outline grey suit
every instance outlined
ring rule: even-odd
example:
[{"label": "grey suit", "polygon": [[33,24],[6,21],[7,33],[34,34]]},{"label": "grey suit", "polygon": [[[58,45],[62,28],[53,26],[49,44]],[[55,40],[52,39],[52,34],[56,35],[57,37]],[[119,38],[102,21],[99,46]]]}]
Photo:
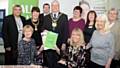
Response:
[{"label": "grey suit", "polygon": [[115,55],[114,59],[118,60],[119,58],[120,60],[120,22],[118,21],[116,21],[114,25],[110,28],[110,30],[113,34],[115,39]]}]

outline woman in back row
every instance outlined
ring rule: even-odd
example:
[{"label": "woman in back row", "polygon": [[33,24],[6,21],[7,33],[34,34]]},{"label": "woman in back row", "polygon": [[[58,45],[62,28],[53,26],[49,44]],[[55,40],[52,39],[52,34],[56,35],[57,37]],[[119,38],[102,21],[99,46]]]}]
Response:
[{"label": "woman in back row", "polygon": [[96,19],[97,15],[95,11],[91,10],[92,11],[89,11],[87,15],[87,19],[85,27],[83,33],[84,33],[84,37],[86,45],[88,43],[89,43],[90,40],[94,31],[95,29],[96,31],[95,22],[96,24]]},{"label": "woman in back row", "polygon": [[73,17],[69,19],[68,24],[69,22],[69,36],[71,36],[72,30],[75,28],[80,28],[83,32],[85,25],[85,20],[81,17],[82,13],[82,8],[79,6],[75,6],[75,8],[73,10]]},{"label": "woman in back row", "polygon": [[[95,25],[96,21],[97,14],[96,13],[94,10],[92,10],[88,12],[87,17],[86,24],[83,32],[84,34],[84,38],[86,45],[88,44],[91,38],[93,33],[96,29]],[[87,55],[85,63],[88,65],[90,61],[90,49],[87,50]]]}]

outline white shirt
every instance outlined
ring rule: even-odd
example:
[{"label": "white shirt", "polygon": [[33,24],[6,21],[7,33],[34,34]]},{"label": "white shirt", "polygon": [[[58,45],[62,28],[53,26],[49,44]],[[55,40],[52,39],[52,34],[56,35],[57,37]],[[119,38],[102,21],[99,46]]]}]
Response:
[{"label": "white shirt", "polygon": [[115,23],[116,22],[111,22],[113,23],[109,24],[109,28],[113,28],[112,27]]},{"label": "white shirt", "polygon": [[43,13],[44,16],[48,15],[50,13]]},{"label": "white shirt", "polygon": [[54,16],[54,14],[56,14],[56,18],[58,18],[59,12],[55,13],[52,13],[53,18]]},{"label": "white shirt", "polygon": [[23,29],[23,25],[22,21],[20,17],[15,17],[15,19],[18,31],[18,42],[22,39]]}]

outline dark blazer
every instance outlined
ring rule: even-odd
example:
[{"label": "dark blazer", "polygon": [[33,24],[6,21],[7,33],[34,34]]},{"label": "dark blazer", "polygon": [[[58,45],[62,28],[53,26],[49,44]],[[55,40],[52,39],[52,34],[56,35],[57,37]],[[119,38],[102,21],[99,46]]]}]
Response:
[{"label": "dark blazer", "polygon": [[[6,16],[3,21],[3,26],[2,30],[4,43],[4,48],[11,47],[11,48],[16,50],[17,49],[18,39],[18,31],[15,19],[13,15],[8,15],[10,16]],[[23,23],[23,27],[25,24],[25,17],[21,16],[20,16]]]},{"label": "dark blazer", "polygon": [[[41,19],[39,19],[39,24],[37,28],[39,30],[35,31],[35,29],[32,36],[32,39],[33,37],[36,43],[36,46],[41,46],[42,44],[42,36],[41,38],[42,27],[43,23]],[[31,18],[26,21],[27,24],[32,26],[34,30],[35,28],[35,27],[32,23],[32,22]]]},{"label": "dark blazer", "polygon": [[57,26],[54,31],[52,25],[52,20],[51,15],[52,13],[49,14],[45,16],[43,22],[44,20],[43,25],[43,29],[46,30],[52,31],[56,33],[58,33],[58,38],[56,44],[60,49],[62,47],[60,46],[64,43],[66,43],[68,36],[68,19],[67,15],[63,14],[64,13],[59,12],[59,14],[62,14],[59,18],[57,22]]},{"label": "dark blazer", "polygon": [[39,16],[39,17],[43,24],[44,18],[46,15],[43,14],[45,13],[41,13]]},{"label": "dark blazer", "polygon": [[44,19],[44,14],[42,12],[39,17],[43,22]]}]

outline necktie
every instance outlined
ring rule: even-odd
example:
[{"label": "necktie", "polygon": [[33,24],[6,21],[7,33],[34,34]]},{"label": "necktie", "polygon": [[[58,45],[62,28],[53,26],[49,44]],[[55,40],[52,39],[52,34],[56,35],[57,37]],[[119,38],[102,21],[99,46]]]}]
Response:
[{"label": "necktie", "polygon": [[55,13],[53,19],[57,19],[56,15]]}]

